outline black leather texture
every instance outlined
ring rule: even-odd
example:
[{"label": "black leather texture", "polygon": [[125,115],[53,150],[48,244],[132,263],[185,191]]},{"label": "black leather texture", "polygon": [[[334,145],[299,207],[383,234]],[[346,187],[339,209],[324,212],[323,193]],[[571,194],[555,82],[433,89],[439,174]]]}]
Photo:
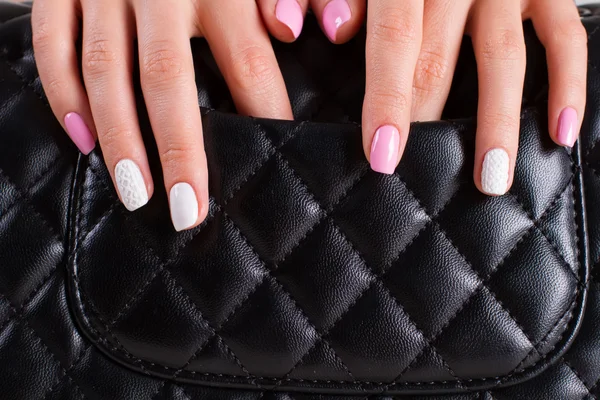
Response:
[{"label": "black leather texture", "polygon": [[[310,18],[299,42],[292,45],[274,44],[296,115],[295,123],[236,116],[231,98],[203,40],[192,41],[210,172],[211,207],[207,221],[191,232],[175,233],[170,222],[166,194],[158,190],[148,206],[130,214],[119,202],[98,148],[88,157],[80,156],[52,114],[37,75],[32,49],[28,6],[0,4],[0,399],[227,399],[337,400],[356,399],[596,399],[600,392],[600,146],[600,7],[581,9],[590,40],[588,107],[580,142],[572,151],[557,147],[548,139],[546,110],[547,82],[543,50],[527,24],[528,63],[517,174],[510,194],[494,199],[479,194],[472,182],[477,84],[472,52],[466,39],[443,122],[413,123],[407,151],[394,176],[372,173],[362,153],[359,125],[364,85],[364,34],[344,46],[331,46]],[[160,167],[139,88],[140,123],[146,136],[156,188],[161,187]]]}]

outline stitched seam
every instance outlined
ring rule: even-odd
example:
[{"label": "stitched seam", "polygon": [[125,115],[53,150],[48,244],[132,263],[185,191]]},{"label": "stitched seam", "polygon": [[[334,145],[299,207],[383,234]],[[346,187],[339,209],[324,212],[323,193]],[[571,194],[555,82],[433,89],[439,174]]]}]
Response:
[{"label": "stitched seam", "polygon": [[[156,252],[153,248],[146,243],[146,247],[150,249],[155,257],[160,262],[158,270],[152,275],[126,303],[116,316],[108,323],[109,327],[114,326],[125,313],[139,301],[145,291],[161,272],[176,260],[179,255],[202,231],[214,217],[216,215],[216,211],[213,215],[208,217],[204,222],[201,228],[196,231],[188,241],[181,244],[176,251],[174,256],[167,260],[163,260]],[[224,205],[231,201],[239,191],[243,185],[259,173],[259,172],[270,160],[276,154],[276,149],[269,149],[269,156],[263,159],[259,164],[225,200]],[[114,194],[104,183],[99,177],[98,173],[88,164],[88,168],[98,179],[101,182],[102,186],[112,199],[114,199]],[[296,136],[292,135],[289,139],[281,144],[282,147]],[[118,208],[127,220],[127,215],[123,213],[122,207]],[[96,226],[92,226],[88,232],[96,228]],[[216,204],[216,198],[213,198]],[[266,139],[269,140],[267,136],[265,135]]]},{"label": "stitched seam", "polygon": [[[335,221],[332,215],[328,216],[324,218],[329,218],[336,229],[350,246],[355,254],[361,261],[367,271],[374,279],[379,281],[383,288],[385,288],[388,294],[417,331],[423,338],[426,344],[430,346],[435,353],[439,356],[449,373],[458,379],[455,374],[443,358],[428,341],[426,336],[423,331],[419,328],[410,315],[406,312],[404,308],[381,280],[368,265],[362,255],[353,242],[352,242]],[[291,166],[285,156],[279,151],[280,158],[304,188],[307,193],[323,212],[326,210],[317,199],[308,186],[299,175],[295,169]],[[354,376],[332,346],[328,342],[324,337],[333,330],[336,325],[334,324],[326,330],[326,333],[321,336],[321,340],[330,348],[346,370],[349,375],[356,381]],[[318,340],[300,359],[296,364],[284,377],[289,377],[294,370],[300,365],[303,360],[318,343]],[[320,334],[314,325],[312,326],[318,334]],[[373,281],[367,289],[373,286]],[[359,298],[363,296],[363,294],[359,294]],[[342,314],[347,314],[349,310]],[[270,141],[266,134],[264,135]]]},{"label": "stitched seam", "polygon": [[[234,358],[239,367],[246,373],[249,378],[251,374],[243,365],[239,359],[226,343],[215,327],[211,326],[213,325],[202,315],[204,314],[193,300],[185,290],[179,283],[176,277],[172,275],[170,271],[166,269],[165,272],[166,276],[173,281],[173,282],[178,288],[181,293],[186,299],[191,306],[199,313],[202,320],[207,326],[211,330],[211,334],[199,348],[194,353],[195,358],[202,351],[212,338],[216,337],[222,343],[226,349]],[[189,365],[192,359],[185,364]]]},{"label": "stitched seam", "polygon": [[[23,190],[28,193],[40,182],[47,177],[52,169],[61,161],[61,157],[59,156],[51,162],[48,165],[43,171],[36,176],[33,183]],[[17,201],[23,197],[20,192],[16,189],[15,184],[10,181],[8,183],[15,188],[17,195],[13,202],[6,207],[4,211],[0,217],[0,221],[7,214],[15,206],[19,204]],[[8,176],[5,172],[1,174],[6,177]],[[2,170],[0,167],[0,173]]]},{"label": "stitched seam", "polygon": [[[532,341],[512,315],[507,310],[498,300],[493,292],[486,284],[504,263],[514,252],[518,247],[531,233],[534,229],[534,225],[520,238],[509,252],[491,272],[483,279],[478,272],[474,270],[466,258],[449,238],[447,234],[440,225],[436,223],[438,228],[453,247],[478,277],[480,282],[477,287],[472,293],[457,310],[453,316],[434,334],[430,340],[433,344],[441,337],[443,333],[458,316],[471,302],[482,289],[487,289],[496,301],[513,320],[522,331],[529,341],[533,348],[531,349],[537,351]],[[547,213],[562,196],[564,192],[568,189],[571,184],[571,180],[562,192],[555,199],[542,215],[540,221]],[[562,319],[562,316],[549,332],[551,333],[552,331]],[[417,355],[417,359],[421,355],[424,350]],[[401,379],[402,374],[394,380]],[[407,372],[410,366],[403,373]],[[525,359],[530,355],[528,354]]]},{"label": "stitched seam", "polygon": [[0,335],[4,330],[12,321],[23,317],[24,312],[36,295],[53,277],[58,269],[58,265],[62,262],[59,262],[52,268],[44,278],[40,284],[33,290],[20,307],[16,308],[14,306],[8,297],[0,294],[0,295],[6,299],[14,313],[7,321],[0,326]]},{"label": "stitched seam", "polygon": [[[56,364],[60,369],[63,375],[58,377],[58,380],[61,380],[66,374],[66,370],[63,366],[61,362],[56,355],[45,343],[41,337],[25,318],[20,318],[19,322],[22,322],[31,332],[37,339],[39,344]],[[75,388],[79,388],[77,384],[71,380],[69,385]],[[6,300],[10,303],[10,300],[4,296]],[[13,307],[11,303],[11,306],[14,310],[14,305]]]},{"label": "stitched seam", "polygon": [[181,388],[183,395],[187,397],[188,399],[189,400],[194,400],[194,398],[190,395],[188,393],[184,387],[182,386],[178,386]]},{"label": "stitched seam", "polygon": [[159,386],[158,387],[154,394],[150,397],[150,400],[154,400],[155,397],[161,393],[165,386],[167,382],[166,380],[163,380]]},{"label": "stitched seam", "polygon": [[29,81],[24,78],[21,74],[19,74],[12,64],[12,60],[8,60],[6,54],[0,52],[0,55],[5,63],[13,73],[22,82],[29,87],[32,91],[42,102],[47,108],[51,108],[46,98],[40,93],[38,91],[33,84],[35,80],[39,79],[39,75],[35,75],[34,81]]},{"label": "stitched seam", "polygon": [[[583,284],[580,279],[571,267],[570,263],[566,260],[564,256],[558,247],[553,240],[549,237],[545,231],[539,224],[539,222],[534,222],[534,225],[538,232],[544,237],[547,242],[551,247],[553,252],[556,256],[560,258],[561,262],[566,268],[569,273],[574,277],[579,284]],[[534,218],[533,215],[526,209],[524,205],[520,200],[517,195],[513,194],[511,195],[521,207],[528,215],[533,222]]]},{"label": "stitched seam", "polygon": [[[556,198],[552,203],[550,207],[547,208],[540,218],[544,217],[550,209],[562,195],[562,192],[561,195]],[[297,381],[304,382],[309,380],[297,380],[288,378],[284,380],[287,381]],[[277,378],[274,379],[270,378],[258,377],[254,377],[252,378],[264,379],[268,379],[277,380]],[[143,363],[143,360],[139,359],[138,359],[135,357],[127,357],[129,358],[133,358],[138,360],[138,361]],[[212,376],[215,374],[204,374],[202,375],[208,376]],[[527,232],[524,236],[520,241],[522,241],[527,234]],[[127,352],[128,351],[124,348],[123,347],[123,351]],[[471,382],[474,380],[469,380],[466,382]],[[565,190],[567,189],[569,185],[566,186]],[[370,382],[361,382],[364,383],[372,383]],[[218,374],[218,375],[222,376],[226,376],[224,375]],[[432,384],[436,382],[430,382]],[[443,209],[439,212],[443,211]],[[266,277],[262,280],[266,279]],[[315,381],[313,382],[317,382],[319,381]],[[534,227],[530,228],[533,229],[533,228]],[[419,235],[418,233],[417,237]],[[113,335],[112,335],[113,337],[115,336]],[[151,365],[153,365],[152,362]],[[517,244],[519,243],[518,241]],[[258,284],[257,286],[259,286]],[[410,384],[409,382],[408,384]],[[439,216],[439,213],[438,214]],[[237,229],[237,226],[236,227]],[[261,283],[262,285],[262,282]],[[122,345],[121,346],[122,348]]]},{"label": "stitched seam", "polygon": [[[59,388],[64,378],[70,379],[72,383],[75,383],[72,379],[69,375],[82,361],[84,357],[92,346],[88,346],[82,350],[76,359],[71,365],[70,367],[65,370],[65,375],[58,380],[51,388],[47,390],[43,397],[40,399],[46,400],[49,395],[56,392]],[[85,398],[85,395],[80,391],[83,397]],[[75,384],[75,389],[78,386]]]},{"label": "stitched seam", "polygon": [[[203,374],[209,376],[214,374]],[[286,381],[289,381],[293,379],[291,379],[286,379]],[[137,358],[138,361],[143,362],[142,360],[138,359]],[[308,381],[306,380],[297,380],[300,381]],[[126,353],[126,349],[123,348],[123,349]],[[547,209],[546,212],[548,211]],[[268,379],[270,378],[265,378]],[[471,381],[473,380],[468,380]],[[281,154],[280,153],[280,155],[281,155]],[[236,228],[237,228],[237,227],[236,226]],[[418,235],[417,234],[417,236],[418,236]],[[318,333],[318,332],[317,331],[317,333]],[[134,358],[135,358],[135,357],[134,356]],[[219,375],[220,375],[220,374],[219,373]],[[260,377],[259,376],[259,378],[260,378]],[[434,383],[435,383],[435,382],[434,381]]]},{"label": "stitched seam", "polygon": [[[331,348],[334,354],[347,371],[349,376],[355,381],[356,380],[350,371],[347,366],[334,349],[325,339],[310,320],[303,309],[292,295],[277,278],[273,275],[273,271],[269,268],[267,264],[255,250],[247,238],[227,213],[224,212],[224,216],[229,220],[234,228],[235,228],[242,239],[251,250],[258,258],[267,272],[268,274],[265,279],[269,277],[273,280],[274,283],[278,285],[284,294],[289,298],[305,321],[314,331],[318,339],[317,340],[321,340]],[[301,359],[306,355],[302,354]]]},{"label": "stitched seam", "polygon": [[584,378],[583,378],[579,372],[570,362],[563,358],[562,362],[571,370],[584,386],[588,392],[590,387]]},{"label": "stitched seam", "polygon": [[56,230],[41,213],[37,210],[28,194],[24,193],[1,168],[0,171],[0,176],[4,177],[7,182],[12,185],[15,190],[20,198],[30,207],[32,211],[37,217],[42,224],[47,227],[50,232],[51,236],[59,242],[63,243],[64,241],[60,234]]},{"label": "stitched seam", "polygon": [[[108,324],[109,328],[113,326],[124,316],[127,311],[137,303],[145,291],[151,284],[163,271],[168,266],[177,260],[177,258],[187,245],[194,240],[197,235],[201,233],[203,229],[214,216],[214,214],[209,216],[203,225],[191,236],[189,240],[181,244],[177,249],[174,256],[168,260],[164,260],[160,257],[158,255],[152,246],[145,242],[145,247],[150,250],[159,263],[159,267],[157,269],[140,288],[125,304],[120,311]],[[114,194],[106,186],[93,167],[88,166],[89,171],[94,175],[95,175],[100,184],[113,200],[115,199]],[[126,220],[131,220],[123,211],[122,208],[113,204],[113,208],[117,208]],[[81,241],[77,241],[79,242],[75,251],[75,256],[82,248]],[[95,229],[96,229],[97,225],[93,225],[84,236],[85,239],[89,233]],[[100,218],[97,224],[99,224],[106,216]],[[137,229],[134,224],[131,224],[133,229]],[[111,210],[109,209],[106,213],[107,213]]]},{"label": "stitched seam", "polygon": [[[433,220],[433,222],[441,232],[445,238],[460,256],[470,269],[475,273],[479,280],[479,283],[476,288],[457,310],[453,316],[440,328],[437,333],[432,336],[431,342],[438,340],[451,323],[471,302],[482,289],[487,289],[494,299],[508,315],[527,338],[534,349],[535,347],[531,338],[503,304],[498,299],[496,295],[486,284],[497,271],[517,248],[520,243],[529,235],[533,228],[530,228],[519,240],[509,252],[489,274],[486,278],[481,277],[478,271],[474,269],[463,253],[458,248],[438,222]],[[423,353],[426,349],[426,346],[412,361],[409,365],[394,381],[400,379],[411,367]],[[569,186],[569,184],[556,199],[552,204],[558,200]],[[422,204],[419,205],[425,210]],[[407,186],[403,180],[404,185]]]},{"label": "stitched seam", "polygon": [[[434,353],[438,355],[450,374],[458,379],[458,378],[440,354],[436,350],[429,341],[424,333],[416,324],[397,299],[389,290],[380,277],[369,267],[364,258],[353,242],[352,242],[335,221],[332,215],[329,218],[338,232],[352,248],[355,254],[360,259],[373,280],[371,283],[342,314],[334,323],[323,332],[323,336],[327,336],[358,302],[373,286],[378,281],[392,299],[411,323],[424,339],[425,345],[421,351],[421,354],[427,347],[431,348]],[[402,179],[396,174],[397,176],[422,209],[430,220],[418,232],[391,263],[393,265],[408,248],[421,234],[432,221],[432,217],[429,215],[415,195],[408,188]],[[312,196],[314,201],[323,209],[321,205],[312,194],[310,190],[282,155],[282,159],[297,178],[305,187],[305,188]],[[289,377],[291,374],[317,344],[317,342],[306,352],[300,360],[284,377]],[[458,193],[458,189],[437,214],[436,217],[446,208]],[[411,364],[414,360],[408,363]]]}]

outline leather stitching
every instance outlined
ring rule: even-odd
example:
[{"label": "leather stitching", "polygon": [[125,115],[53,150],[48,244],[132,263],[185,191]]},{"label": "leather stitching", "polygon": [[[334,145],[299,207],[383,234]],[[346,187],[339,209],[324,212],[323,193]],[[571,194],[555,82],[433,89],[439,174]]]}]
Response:
[{"label": "leather stitching", "polygon": [[[57,365],[61,371],[62,375],[57,378],[57,381],[61,380],[64,375],[66,375],[67,371],[63,366],[62,363],[56,355],[45,343],[41,337],[37,332],[31,325],[26,318],[21,317],[16,323],[20,323],[28,329],[38,341],[38,344],[43,348],[46,353]],[[9,304],[13,312],[17,313],[17,310],[8,297],[0,293],[0,297],[3,297]],[[70,384],[75,388],[77,388],[77,386],[72,380]]]},{"label": "leather stitching", "polygon": [[[562,193],[552,202],[551,206],[546,209],[540,218],[540,220],[549,212],[551,208],[562,195],[564,193],[560,192]],[[144,361],[136,357],[129,354],[125,348],[121,348],[123,349],[121,350],[128,353],[128,357],[137,361],[136,364],[140,363],[144,363]],[[260,377],[251,376],[252,378],[270,380],[277,381],[281,381],[281,379],[274,378]],[[304,382],[307,380],[286,378],[285,381],[297,381]],[[370,382],[358,382],[358,380],[356,383],[374,384],[378,384],[378,383]],[[517,244],[521,242],[527,235],[527,233],[526,233]],[[466,382],[470,382],[477,381],[477,379],[474,380],[470,379],[468,380],[466,380]],[[214,376],[214,374],[203,374],[201,375],[210,376]],[[425,382],[423,383],[433,384],[437,382],[435,382]],[[567,189],[570,185],[570,182],[563,191]],[[541,361],[547,357],[545,357],[538,361],[538,364]],[[415,238],[416,239],[420,234],[419,232]],[[438,214],[438,216],[440,212],[444,210],[442,208]],[[399,383],[394,383],[394,385],[399,385]],[[410,384],[412,384],[410,383],[408,383],[404,384],[403,382],[403,385]],[[217,376],[219,375],[224,376],[226,375],[217,374]],[[115,339],[114,335],[110,335]],[[383,383],[379,383],[381,385],[385,385]],[[165,367],[165,369],[170,369],[167,367]],[[280,156],[282,156],[281,152],[280,154],[279,152]],[[463,382],[465,382],[465,380],[460,381]],[[155,365],[151,363],[149,363],[152,365]],[[278,153],[277,149],[276,152],[277,153]],[[486,379],[490,379],[492,378],[488,378]],[[427,211],[425,210],[424,210],[425,212]],[[431,222],[430,220],[429,224]],[[415,384],[415,383],[411,383],[413,384]],[[534,222],[536,221],[531,221]],[[501,262],[502,263],[504,260]],[[489,275],[488,278],[489,280]],[[258,286],[261,284],[257,285]],[[547,353],[546,356],[548,355]],[[498,378],[500,377],[495,377]],[[319,381],[314,381],[317,382]],[[251,245],[250,247],[252,247]],[[120,346],[122,347],[122,345]],[[536,365],[537,363],[536,364],[533,365]],[[532,367],[531,365],[530,367]],[[191,372],[193,372],[192,370]],[[268,137],[267,138],[268,140]],[[291,138],[290,139],[291,141]],[[293,172],[293,169],[292,170]],[[533,230],[533,227],[532,228]],[[509,253],[510,255],[510,252]],[[243,305],[243,302],[242,303]],[[241,304],[240,305],[241,307]],[[408,314],[407,315],[408,317]],[[231,315],[230,316],[231,318]]]},{"label": "leather stitching", "polygon": [[[42,398],[42,400],[46,400],[50,395],[56,392],[59,388],[64,378],[68,378],[74,383],[71,378],[69,374],[83,361],[84,357],[93,346],[89,345],[83,349],[73,363],[65,371],[65,373],[51,388],[47,390],[45,394]],[[84,397],[86,396],[81,396]]]}]

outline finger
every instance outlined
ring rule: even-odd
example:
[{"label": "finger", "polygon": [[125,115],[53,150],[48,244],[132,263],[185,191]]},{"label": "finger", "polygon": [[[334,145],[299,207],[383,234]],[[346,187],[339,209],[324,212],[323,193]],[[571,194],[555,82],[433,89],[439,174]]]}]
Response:
[{"label": "finger", "polygon": [[372,169],[378,172],[389,174],[393,173],[403,152],[409,131],[411,111],[412,85],[421,43],[423,12],[423,1],[419,0],[407,1],[383,0],[369,2],[367,17],[366,71],[366,90],[363,111],[363,143],[366,154],[370,161]]},{"label": "finger", "polygon": [[320,23],[323,30],[331,42],[340,44],[348,41],[358,32],[364,21],[367,4],[366,0],[311,0],[311,7]]},{"label": "finger", "polygon": [[461,46],[470,6],[470,1],[458,0],[426,0],[425,5],[423,27],[423,38],[419,58],[417,62],[413,85],[412,121],[427,121],[440,119],[451,87],[454,72]]},{"label": "finger", "polygon": [[277,39],[284,42],[293,42],[301,34],[305,16],[308,6],[308,0],[257,0],[258,5],[264,22],[269,32]]},{"label": "finger", "polygon": [[519,136],[521,103],[524,81],[526,57],[520,6],[519,1],[510,1],[482,0],[474,10],[472,36],[478,68],[479,90],[478,117],[475,169],[474,173],[476,185],[484,193],[491,195],[502,195],[507,192],[512,183]]},{"label": "finger", "polygon": [[124,2],[117,0],[102,2],[95,0],[84,0],[83,49],[82,56],[83,74],[94,119],[97,123],[99,138],[105,160],[120,198],[127,209],[133,211],[145,205],[154,190],[145,149],[140,132],[133,90],[132,73],[133,29],[129,14]]},{"label": "finger", "polygon": [[579,134],[585,108],[586,98],[587,54],[587,33],[581,22],[575,3],[569,0],[545,0],[535,2],[535,7],[532,11],[532,21],[539,37],[546,49],[550,85],[549,98],[549,125],[550,135],[557,144],[564,146],[572,147],[576,141]]},{"label": "finger", "polygon": [[96,137],[95,130],[87,96],[80,78],[78,59],[75,46],[75,42],[79,34],[79,23],[77,15],[77,6],[74,0],[39,0],[34,3],[32,13],[32,23],[33,43],[38,71],[47,97],[53,112],[75,144],[84,155],[91,152],[95,146]]},{"label": "finger", "polygon": [[[260,117],[280,119],[293,119],[289,98],[268,34],[262,22],[258,8],[255,3],[244,0],[232,0],[225,2],[208,2],[201,18],[204,34],[229,87],[239,113]],[[230,21],[240,21],[232,25]]]},{"label": "finger", "polygon": [[141,1],[136,4],[142,90],[160,155],[166,189],[169,196],[171,215],[174,228],[179,231],[195,227],[204,220],[208,211],[208,180],[206,158],[204,150],[200,111],[198,103],[190,41],[191,26],[181,22],[190,20],[191,10],[184,6],[189,3],[178,0],[163,0],[158,2],[154,1]]}]

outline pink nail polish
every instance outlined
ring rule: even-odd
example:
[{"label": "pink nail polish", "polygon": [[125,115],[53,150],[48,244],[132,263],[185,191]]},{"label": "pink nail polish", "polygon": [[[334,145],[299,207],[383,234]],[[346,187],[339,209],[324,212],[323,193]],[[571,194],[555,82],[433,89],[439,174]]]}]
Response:
[{"label": "pink nail polish", "polygon": [[304,19],[303,12],[297,0],[279,0],[277,3],[275,13],[277,19],[288,27],[292,31],[294,38],[298,38],[302,30]]},{"label": "pink nail polish", "polygon": [[323,26],[327,35],[331,41],[335,41],[337,36],[338,29],[345,23],[350,20],[352,15],[350,7],[346,0],[331,0],[325,7],[323,11]]},{"label": "pink nail polish", "polygon": [[371,147],[370,161],[371,167],[374,171],[386,174],[393,174],[395,170],[398,160],[400,140],[400,136],[398,130],[392,126],[387,125],[380,127],[376,132]]},{"label": "pink nail polish", "polygon": [[569,147],[573,147],[577,139],[577,134],[576,129],[578,121],[578,118],[576,110],[570,107],[566,107],[561,113],[558,120],[557,139],[561,145]]},{"label": "pink nail polish", "polygon": [[92,134],[79,114],[72,112],[64,116],[64,121],[68,135],[83,154],[88,155],[94,148],[96,143]]}]

